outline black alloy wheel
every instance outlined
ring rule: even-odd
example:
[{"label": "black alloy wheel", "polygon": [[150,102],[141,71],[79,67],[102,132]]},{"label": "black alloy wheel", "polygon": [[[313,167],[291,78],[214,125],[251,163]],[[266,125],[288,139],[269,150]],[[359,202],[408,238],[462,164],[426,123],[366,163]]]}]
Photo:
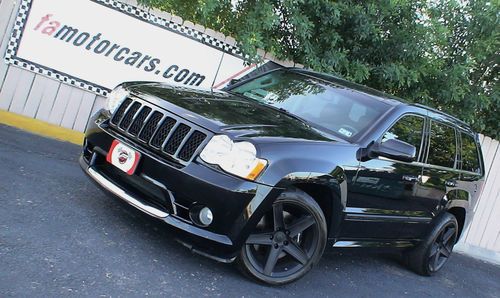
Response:
[{"label": "black alloy wheel", "polygon": [[285,191],[276,201],[271,208],[261,219],[253,232],[249,236],[241,251],[239,262],[243,271],[259,281],[274,285],[285,284],[297,280],[307,273],[317,262],[321,258],[326,242],[326,222],[321,209],[315,201],[305,193],[299,190]]},{"label": "black alloy wheel", "polygon": [[443,267],[450,257],[454,246],[457,241],[458,233],[458,224],[456,218],[451,214],[446,212],[441,217],[437,219],[432,229],[428,235],[420,245],[406,254],[406,259],[409,267],[421,275],[430,276],[443,268]]},{"label": "black alloy wheel", "polygon": [[429,270],[432,272],[436,272],[441,269],[451,255],[452,251],[454,245],[456,240],[457,228],[453,223],[450,223],[446,226],[445,226],[432,245],[430,250],[428,264],[429,262]]}]

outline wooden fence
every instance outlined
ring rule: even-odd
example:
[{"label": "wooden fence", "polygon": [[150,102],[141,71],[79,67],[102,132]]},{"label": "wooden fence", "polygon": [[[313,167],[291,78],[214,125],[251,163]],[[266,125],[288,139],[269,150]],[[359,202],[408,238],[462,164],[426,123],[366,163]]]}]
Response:
[{"label": "wooden fence", "polygon": [[499,141],[481,135],[481,145],[485,164],[486,182],[480,197],[474,209],[474,214],[471,222],[463,234],[460,242],[457,246],[457,250],[477,257],[495,262],[500,264],[500,146]]}]

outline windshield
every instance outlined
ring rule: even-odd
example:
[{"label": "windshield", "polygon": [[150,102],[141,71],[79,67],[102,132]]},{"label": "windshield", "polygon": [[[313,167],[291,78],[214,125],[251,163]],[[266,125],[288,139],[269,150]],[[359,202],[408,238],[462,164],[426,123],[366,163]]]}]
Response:
[{"label": "windshield", "polygon": [[360,92],[318,79],[284,70],[272,72],[236,87],[230,91],[260,102],[282,109],[307,121],[327,129],[347,139],[352,139],[360,135],[366,130],[385,112],[390,108],[389,104],[376,100],[371,97]]}]

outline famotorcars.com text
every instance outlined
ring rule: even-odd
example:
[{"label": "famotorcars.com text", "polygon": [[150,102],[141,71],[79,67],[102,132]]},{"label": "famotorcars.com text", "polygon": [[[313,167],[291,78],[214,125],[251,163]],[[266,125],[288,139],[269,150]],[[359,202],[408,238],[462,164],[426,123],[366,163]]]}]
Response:
[{"label": "famotorcars.com text", "polygon": [[80,47],[98,55],[103,55],[117,62],[149,72],[153,72],[157,75],[161,75],[167,79],[173,79],[175,82],[190,85],[198,86],[205,80],[205,76],[194,72],[188,69],[179,67],[178,65],[171,65],[160,71],[161,60],[152,56],[112,42],[104,38],[101,32],[91,36],[90,33],[82,31],[74,27],[66,25],[62,25],[56,21],[51,21],[52,14],[48,14],[40,19],[41,20],[34,29],[34,30],[60,40],[76,47]]}]

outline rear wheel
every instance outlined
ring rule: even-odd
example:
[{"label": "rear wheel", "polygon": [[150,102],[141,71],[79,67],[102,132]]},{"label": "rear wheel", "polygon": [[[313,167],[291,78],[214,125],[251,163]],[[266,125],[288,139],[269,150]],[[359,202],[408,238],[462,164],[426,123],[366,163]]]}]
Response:
[{"label": "rear wheel", "polygon": [[407,253],[406,257],[409,267],[419,274],[429,276],[435,273],[441,269],[449,259],[458,236],[458,224],[456,219],[451,213],[446,213],[440,218],[439,218],[431,231],[423,242],[418,247]]},{"label": "rear wheel", "polygon": [[260,281],[268,284],[277,285],[284,284],[295,281],[303,276],[318,262],[322,255],[325,247],[327,234],[326,221],[321,209],[315,201],[305,193],[299,190],[286,191],[278,198],[269,211],[262,217],[242,248],[239,259],[239,265],[243,272]]}]

